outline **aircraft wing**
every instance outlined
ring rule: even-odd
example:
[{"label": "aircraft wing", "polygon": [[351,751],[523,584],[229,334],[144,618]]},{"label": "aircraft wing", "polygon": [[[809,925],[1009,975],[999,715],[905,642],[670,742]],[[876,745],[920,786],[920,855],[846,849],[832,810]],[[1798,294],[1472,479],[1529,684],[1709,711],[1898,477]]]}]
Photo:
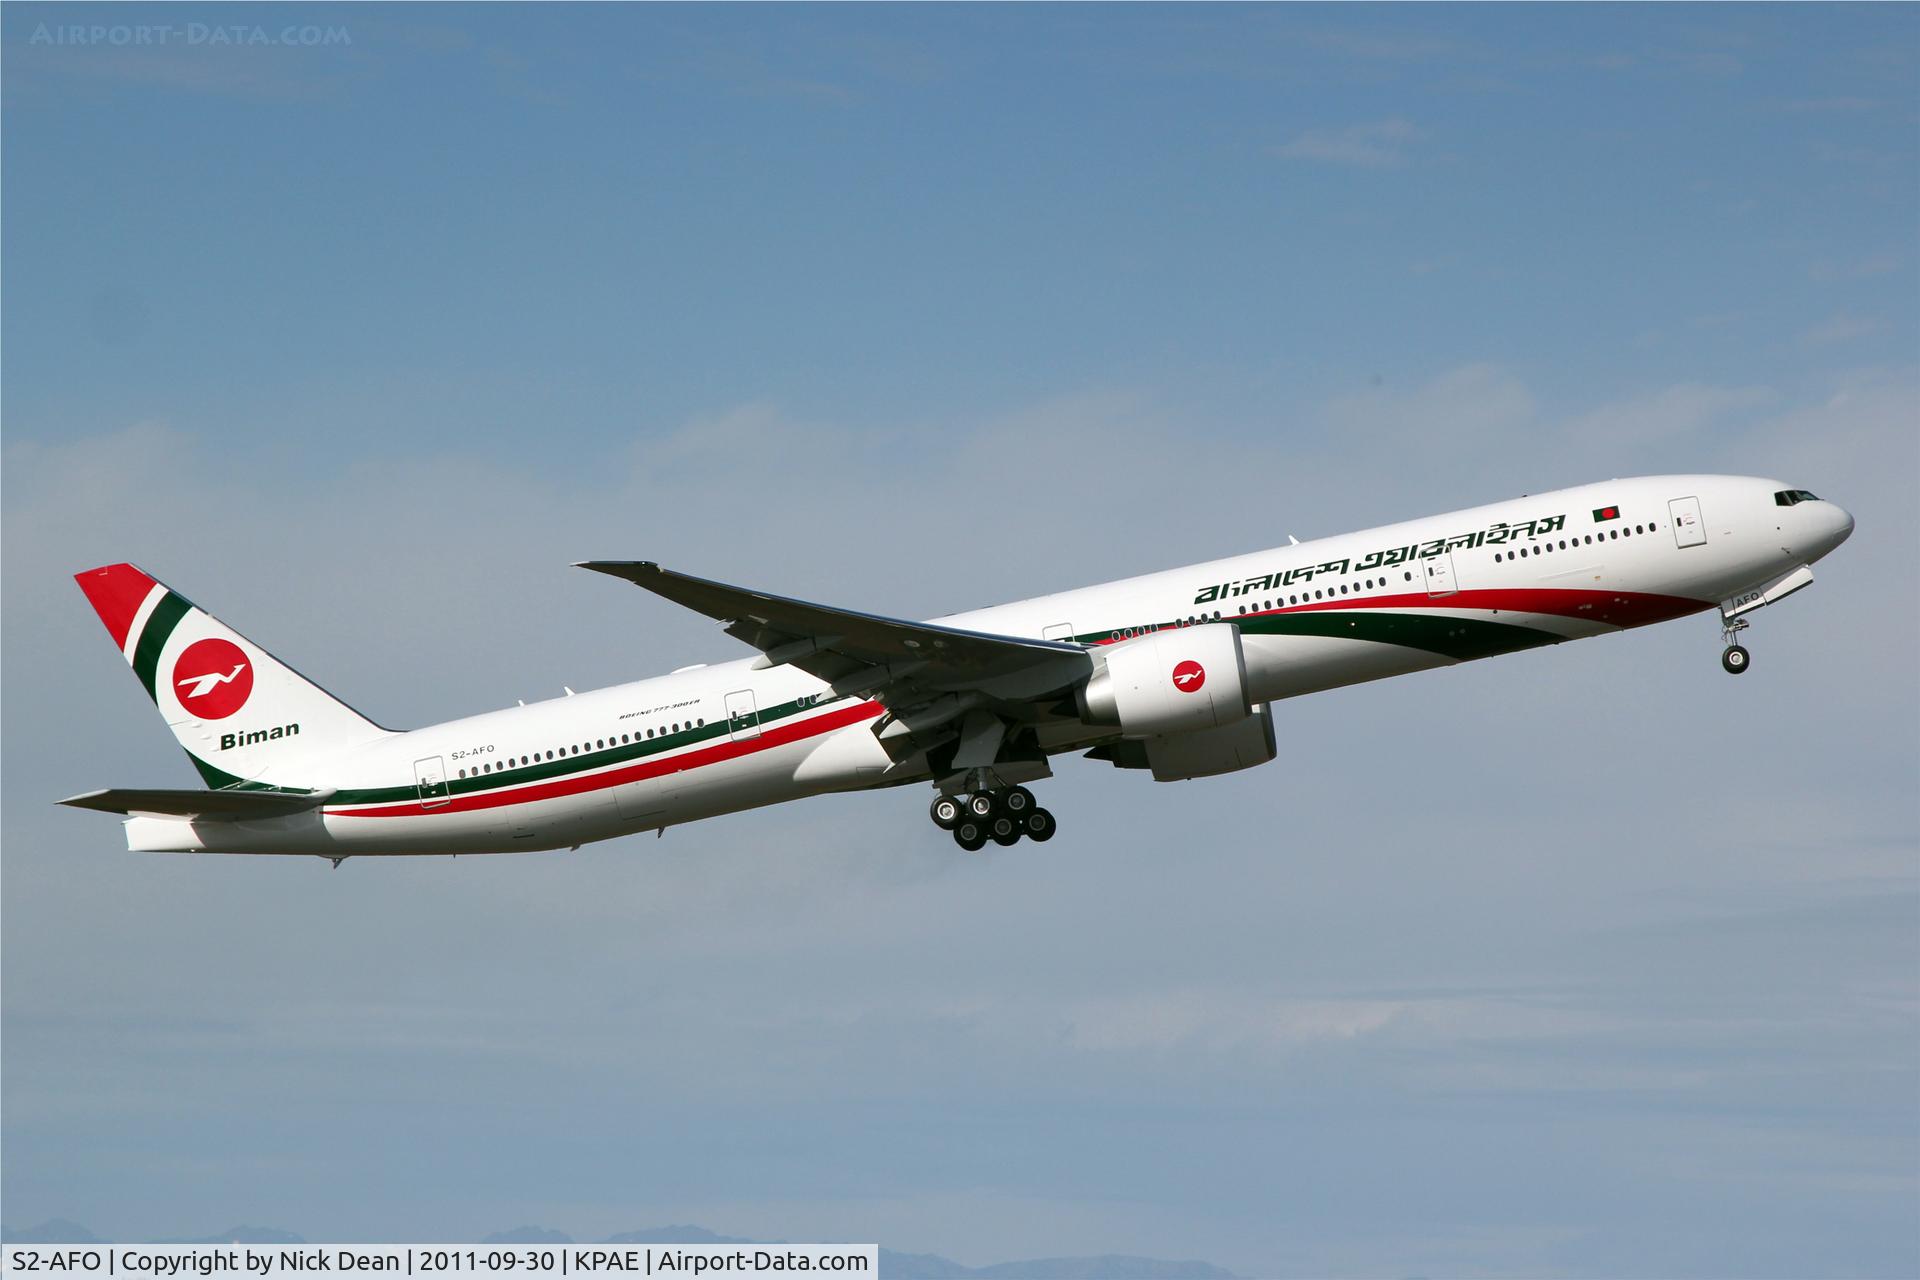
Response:
[{"label": "aircraft wing", "polygon": [[159,789],[99,789],[57,802],[63,805],[125,815],[228,820],[263,819],[288,815],[320,806],[333,794],[332,790],[309,792],[221,791]]},{"label": "aircraft wing", "polygon": [[760,667],[790,664],[829,683],[842,693],[869,692],[892,707],[938,692],[965,692],[1002,702],[1023,702],[1059,694],[1092,672],[1092,658],[1077,644],[978,632],[863,613],[801,601],[682,574],[649,562],[583,562],[578,566],[624,579],[721,623],[730,634],[761,650]]}]

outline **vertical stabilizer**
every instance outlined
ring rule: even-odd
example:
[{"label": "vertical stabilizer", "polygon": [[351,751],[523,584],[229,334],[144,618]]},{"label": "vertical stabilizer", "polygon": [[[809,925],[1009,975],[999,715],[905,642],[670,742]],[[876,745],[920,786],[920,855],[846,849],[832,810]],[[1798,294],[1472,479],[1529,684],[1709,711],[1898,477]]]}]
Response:
[{"label": "vertical stabilizer", "polygon": [[316,761],[388,733],[200,608],[130,564],[115,564],[76,574],[76,580],[171,729],[211,788],[253,781],[283,787],[314,787],[324,782],[313,774]]}]

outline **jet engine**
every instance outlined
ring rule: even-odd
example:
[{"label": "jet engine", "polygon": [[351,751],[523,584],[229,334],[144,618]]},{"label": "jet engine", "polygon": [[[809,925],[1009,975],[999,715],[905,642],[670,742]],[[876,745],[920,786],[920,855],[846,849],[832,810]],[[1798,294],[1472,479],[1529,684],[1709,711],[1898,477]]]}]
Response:
[{"label": "jet engine", "polygon": [[1118,726],[1127,739],[1144,739],[1216,729],[1243,721],[1251,714],[1239,628],[1227,623],[1210,623],[1165,630],[1096,650],[1099,666],[1076,696],[1081,717],[1088,724]]},{"label": "jet engine", "polygon": [[1110,760],[1117,768],[1149,768],[1155,781],[1177,781],[1232,772],[1266,763],[1277,757],[1277,744],[1270,704],[1261,704],[1248,716],[1235,723],[1212,729],[1107,744],[1088,753],[1091,758]]}]

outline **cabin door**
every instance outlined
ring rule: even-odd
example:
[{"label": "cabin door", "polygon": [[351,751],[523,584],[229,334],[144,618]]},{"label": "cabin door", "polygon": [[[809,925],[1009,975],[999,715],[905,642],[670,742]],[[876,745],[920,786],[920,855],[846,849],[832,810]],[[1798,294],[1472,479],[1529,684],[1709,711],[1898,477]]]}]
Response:
[{"label": "cabin door", "polygon": [[420,804],[423,809],[443,805],[449,802],[449,789],[442,757],[432,757],[415,761],[416,784]]},{"label": "cabin door", "polygon": [[1438,555],[1423,558],[1420,562],[1423,567],[1426,592],[1431,598],[1456,594],[1457,588],[1451,551],[1443,551]]},{"label": "cabin door", "polygon": [[730,740],[739,741],[756,738],[760,735],[759,718],[753,691],[741,690],[726,694],[725,702]]},{"label": "cabin door", "polygon": [[1669,506],[1674,531],[1678,547],[1684,548],[1706,544],[1707,538],[1698,497],[1685,497],[1671,500]]}]

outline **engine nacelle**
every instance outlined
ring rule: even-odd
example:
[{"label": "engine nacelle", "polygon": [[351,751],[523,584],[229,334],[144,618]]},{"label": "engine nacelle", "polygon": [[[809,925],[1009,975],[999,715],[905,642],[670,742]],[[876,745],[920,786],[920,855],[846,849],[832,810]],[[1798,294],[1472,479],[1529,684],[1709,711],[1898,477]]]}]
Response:
[{"label": "engine nacelle", "polygon": [[1249,716],[1235,724],[1204,731],[1152,738],[1145,740],[1148,764],[1156,781],[1176,781],[1228,773],[1267,763],[1277,756],[1277,742],[1270,704],[1262,704]]},{"label": "engine nacelle", "polygon": [[1231,624],[1213,623],[1163,630],[1099,650],[1101,665],[1077,696],[1081,717],[1091,724],[1117,725],[1126,738],[1143,739],[1215,729],[1245,721],[1251,712],[1239,629]]},{"label": "engine nacelle", "polygon": [[1252,714],[1235,724],[1194,732],[1136,740],[1125,740],[1099,747],[1088,754],[1094,758],[1108,760],[1120,768],[1150,769],[1156,781],[1177,781],[1233,772],[1269,762],[1277,756],[1277,743],[1270,704],[1261,704]]}]

